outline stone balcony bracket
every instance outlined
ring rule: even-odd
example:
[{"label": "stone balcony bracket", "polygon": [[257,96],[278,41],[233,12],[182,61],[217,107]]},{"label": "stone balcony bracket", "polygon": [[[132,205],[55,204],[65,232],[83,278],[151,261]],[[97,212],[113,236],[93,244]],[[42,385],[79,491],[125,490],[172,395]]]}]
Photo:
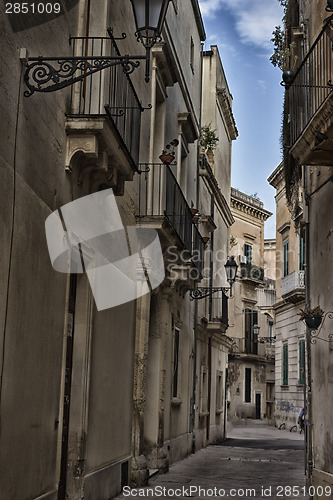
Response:
[{"label": "stone balcony bracket", "polygon": [[83,180],[87,175],[91,175],[92,183],[98,188],[99,184],[113,189],[115,194],[120,195],[124,193],[124,181],[133,179],[135,171],[129,161],[125,152],[116,138],[112,130],[105,117],[95,119],[74,119],[68,118],[66,124],[67,139],[66,152],[66,162],[65,171],[70,174],[76,171],[78,185],[82,184]]}]

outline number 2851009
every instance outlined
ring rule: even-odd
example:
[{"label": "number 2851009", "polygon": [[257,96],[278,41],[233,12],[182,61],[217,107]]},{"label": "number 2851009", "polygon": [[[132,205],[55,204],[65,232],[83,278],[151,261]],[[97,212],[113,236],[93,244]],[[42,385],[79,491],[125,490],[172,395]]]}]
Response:
[{"label": "number 2851009", "polygon": [[43,13],[52,14],[59,14],[61,11],[61,7],[60,3],[41,3],[43,2],[34,3],[22,2],[24,3],[12,2],[7,2],[5,6],[6,10],[5,9],[6,14],[26,14],[30,13],[35,14],[45,14]]}]

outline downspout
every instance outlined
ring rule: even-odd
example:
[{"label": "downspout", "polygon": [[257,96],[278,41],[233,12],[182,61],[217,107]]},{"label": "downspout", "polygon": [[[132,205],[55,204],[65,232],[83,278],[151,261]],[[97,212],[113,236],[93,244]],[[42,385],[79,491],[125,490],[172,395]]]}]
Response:
[{"label": "downspout", "polygon": [[[152,65],[151,88],[151,102],[152,106],[151,110],[150,127],[149,152],[148,164],[152,164],[154,160],[154,140],[155,132],[156,110],[156,57],[153,53],[152,60]],[[146,192],[147,200],[147,215],[152,215],[153,209],[153,195],[154,197],[153,188],[153,170],[152,168],[148,174],[147,185],[147,194]]]},{"label": "downspout", "polygon": [[[306,336],[307,358],[307,417],[308,425],[306,426],[307,432],[307,449],[308,453],[307,460],[307,475],[309,481],[312,475],[313,462],[312,449],[312,385],[311,346],[311,331],[307,325],[306,327]],[[307,166],[304,166],[303,175],[304,176],[303,183],[305,202],[305,282],[305,304],[306,308],[310,308],[311,299],[310,298],[310,257],[309,253],[310,249],[310,233],[309,210],[310,198],[307,191]]]},{"label": "downspout", "polygon": [[[195,300],[194,323],[194,352],[193,375],[192,411],[191,421],[192,433],[192,451],[194,454],[196,445],[195,440],[195,427],[196,405],[196,381],[197,359],[197,349],[198,327],[198,300]],[[198,210],[199,206],[200,172],[200,140],[201,136],[202,114],[202,97],[203,75],[203,43],[201,43],[201,52],[200,56],[201,58],[200,81],[200,94],[199,117],[199,139],[197,145],[197,154],[196,187],[196,207]]]}]

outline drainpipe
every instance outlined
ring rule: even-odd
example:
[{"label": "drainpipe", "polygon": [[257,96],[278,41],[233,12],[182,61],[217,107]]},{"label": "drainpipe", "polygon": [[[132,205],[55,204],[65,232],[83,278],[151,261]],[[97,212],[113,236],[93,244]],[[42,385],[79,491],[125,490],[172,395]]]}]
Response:
[{"label": "drainpipe", "polygon": [[[306,329],[307,364],[307,419],[308,423],[307,428],[307,437],[306,435],[308,453],[307,458],[307,475],[309,481],[312,475],[313,462],[312,449],[312,385],[311,346],[311,331],[308,326]],[[310,234],[309,210],[310,198],[307,191],[307,166],[304,166],[303,175],[304,176],[303,183],[305,202],[305,282],[305,304],[306,308],[309,308],[311,303],[310,294],[310,257],[309,253],[310,247]]]},{"label": "drainpipe", "polygon": [[[195,453],[195,426],[196,404],[196,381],[197,359],[197,348],[198,326],[198,300],[195,300],[194,323],[194,352],[193,375],[193,386],[191,416],[192,444],[192,452]],[[197,154],[196,187],[196,208],[199,209],[199,202],[200,176],[199,178],[200,170],[200,136],[199,138],[197,148]],[[201,137],[202,113],[202,94],[203,72],[203,43],[201,43],[201,55],[200,53],[201,61],[200,88],[200,96],[199,119],[199,133]]]},{"label": "drainpipe", "polygon": [[[152,164],[154,160],[154,144],[155,132],[156,110],[156,57],[153,53],[152,62],[151,90],[151,101],[152,107],[151,111],[150,128],[149,154],[148,163]],[[152,215],[153,207],[153,169],[148,173],[147,184],[147,194],[146,192],[147,200],[147,215]]]}]

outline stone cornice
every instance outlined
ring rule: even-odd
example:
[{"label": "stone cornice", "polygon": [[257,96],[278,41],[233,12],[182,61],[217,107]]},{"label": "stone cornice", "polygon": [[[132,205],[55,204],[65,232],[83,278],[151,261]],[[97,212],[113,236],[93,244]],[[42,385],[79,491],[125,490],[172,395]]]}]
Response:
[{"label": "stone cornice", "polygon": [[216,93],[218,102],[221,106],[222,112],[226,122],[227,127],[231,140],[235,140],[238,136],[238,132],[235,121],[228,95],[227,91],[224,87],[223,89],[217,89]]},{"label": "stone cornice", "polygon": [[267,182],[275,188],[278,189],[278,187],[281,181],[283,181],[283,169],[283,163],[281,162],[268,178],[267,181]]},{"label": "stone cornice", "polygon": [[265,221],[273,214],[263,208],[263,203],[259,200],[257,200],[239,191],[232,188],[231,195],[231,209],[236,210],[249,216],[257,219],[261,221]]}]

